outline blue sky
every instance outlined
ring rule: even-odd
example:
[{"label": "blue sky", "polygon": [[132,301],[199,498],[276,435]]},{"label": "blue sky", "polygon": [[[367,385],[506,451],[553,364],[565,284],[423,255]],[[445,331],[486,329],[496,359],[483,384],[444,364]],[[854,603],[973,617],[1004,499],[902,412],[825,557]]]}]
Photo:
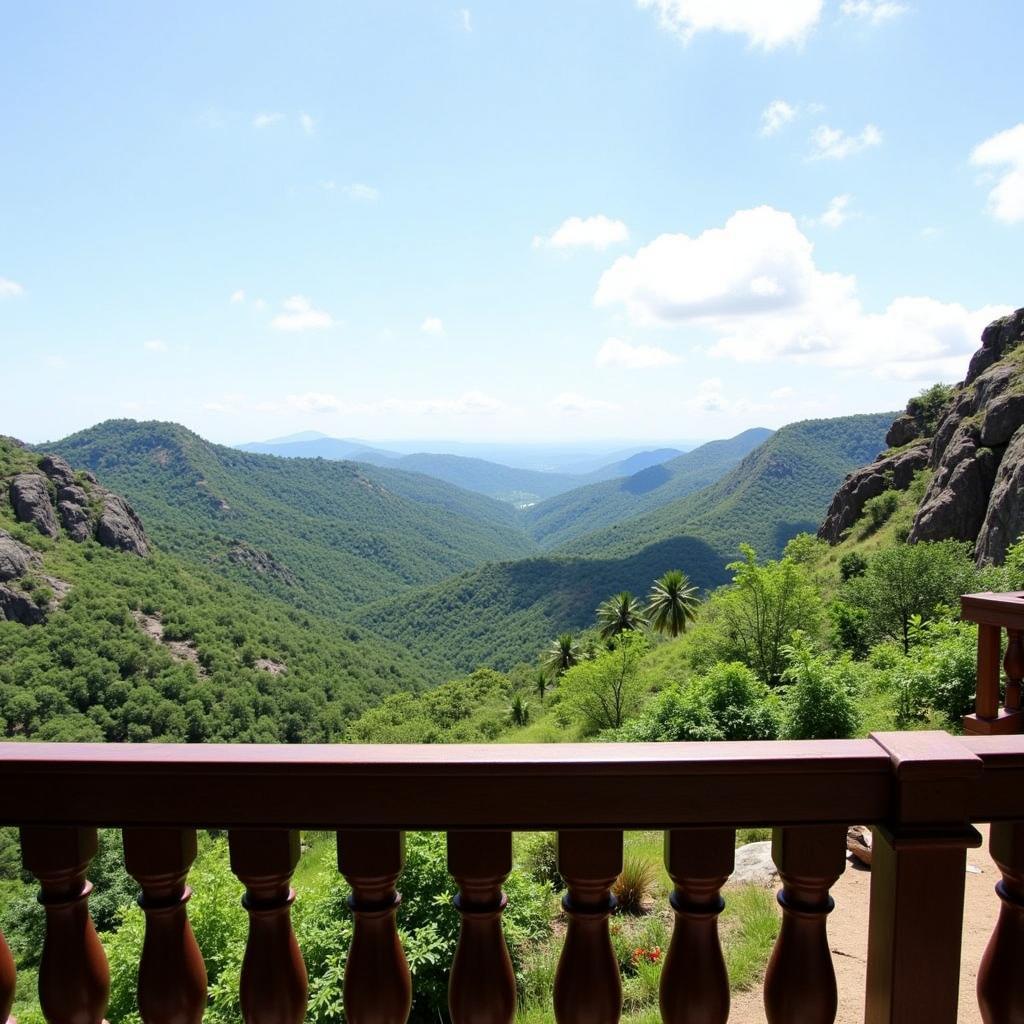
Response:
[{"label": "blue sky", "polygon": [[352,2],[250,3],[42,3],[9,7],[0,36],[0,335],[5,383],[0,431],[42,441],[117,415],[177,420],[216,440],[233,442],[314,429],[339,436],[473,439],[712,438],[801,418],[894,408],[934,379],[959,379],[985,321],[1024,301],[1024,71],[1005,46],[1024,32],[1024,8],[1016,2],[932,0],[616,0],[533,3]]}]

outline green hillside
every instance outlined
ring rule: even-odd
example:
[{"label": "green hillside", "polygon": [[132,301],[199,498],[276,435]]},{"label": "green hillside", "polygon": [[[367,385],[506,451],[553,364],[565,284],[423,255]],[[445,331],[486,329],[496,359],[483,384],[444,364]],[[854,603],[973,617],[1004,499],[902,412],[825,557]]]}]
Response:
[{"label": "green hillside", "polygon": [[14,518],[6,483],[14,473],[33,470],[39,457],[0,438],[0,528],[38,557],[27,574],[4,585],[11,591],[28,594],[46,611],[46,622],[26,626],[0,617],[0,723],[7,737],[45,740],[310,742],[340,740],[348,721],[389,693],[414,690],[438,678],[413,654],[355,627],[345,628],[252,591],[159,550],[144,558],[104,547],[92,539],[76,544],[62,532],[54,540]]},{"label": "green hillside", "polygon": [[597,529],[663,506],[714,483],[751,451],[771,436],[771,430],[755,427],[729,439],[714,441],[661,463],[648,466],[625,478],[609,480],[576,489],[549,499],[526,511],[526,521],[531,534],[547,549],[556,548]]},{"label": "green hillside", "polygon": [[482,664],[504,670],[519,662],[532,659],[546,640],[563,629],[582,629],[593,623],[595,607],[610,594],[624,588],[646,594],[652,581],[668,569],[683,566],[705,586],[712,587],[728,581],[723,559],[703,542],[691,537],[677,537],[656,543],[624,558],[539,557],[488,565],[431,587],[422,588],[361,608],[352,621],[455,671],[469,671]]},{"label": "green hillside", "polygon": [[[683,536],[697,537],[708,545],[726,562],[734,559],[740,543],[749,543],[764,557],[778,557],[788,540],[802,531],[816,532],[834,491],[847,473],[870,460],[885,447],[885,434],[894,416],[892,412],[797,422],[783,427],[741,461],[733,470],[709,487],[653,511],[588,534],[562,546],[561,553],[580,556],[628,558],[655,543]],[[691,576],[702,585],[708,585],[692,571]]]},{"label": "green hillside", "polygon": [[514,508],[422,475],[346,462],[278,458],[214,445],[175,423],[109,421],[44,447],[97,474],[102,482],[128,497],[142,516],[151,535],[164,550],[210,566],[223,575],[307,609],[329,615],[410,586],[435,582],[488,561],[526,556],[537,548],[517,522]]}]

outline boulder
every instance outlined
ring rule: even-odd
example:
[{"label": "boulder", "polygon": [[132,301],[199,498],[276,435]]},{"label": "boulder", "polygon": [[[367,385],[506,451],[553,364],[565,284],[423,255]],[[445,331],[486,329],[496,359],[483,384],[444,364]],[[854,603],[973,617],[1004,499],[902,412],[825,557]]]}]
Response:
[{"label": "boulder", "polygon": [[1019,309],[1014,312],[989,324],[982,333],[982,346],[971,359],[965,383],[970,384],[989,368],[1024,340],[1024,309]]},{"label": "boulder", "polygon": [[1024,422],[1024,393],[1008,392],[1000,395],[989,404],[985,410],[980,430],[980,443],[991,448],[1006,445],[1017,430]]},{"label": "boulder", "polygon": [[33,523],[40,532],[47,536],[55,538],[60,534],[46,478],[38,473],[21,473],[14,477],[10,486],[11,503],[19,521]]},{"label": "boulder", "polygon": [[979,531],[975,555],[979,564],[988,563],[1001,564],[1005,558],[1007,550],[1024,532],[1024,425],[1013,434],[1002,458],[996,478],[990,494],[984,520]]},{"label": "boulder", "polygon": [[909,537],[910,542],[951,539],[975,542],[984,519],[999,463],[999,455],[992,449],[980,445],[976,426],[969,422],[960,425],[944,451],[938,467],[915,518]]},{"label": "boulder", "polygon": [[772,841],[764,841],[744,845],[737,848],[735,852],[735,870],[728,880],[732,884],[745,884],[766,887],[774,887],[778,879],[778,870],[772,858]]},{"label": "boulder", "polygon": [[885,442],[891,448],[900,448],[921,436],[921,427],[915,418],[909,414],[904,414],[894,421],[886,435]]},{"label": "boulder", "polygon": [[71,486],[76,483],[75,474],[70,465],[60,456],[47,454],[40,459],[39,466],[43,473],[57,485]]},{"label": "boulder", "polygon": [[872,860],[872,832],[867,826],[852,826],[847,829],[847,838],[846,843],[848,852],[864,866],[870,867]]},{"label": "boulder", "polygon": [[149,544],[141,521],[129,504],[121,497],[108,492],[103,495],[103,509],[97,522],[95,535],[98,542],[106,547],[132,553],[145,558],[149,553]]},{"label": "boulder", "polygon": [[0,584],[0,618],[26,625],[35,625],[45,621],[45,614],[29,596],[6,586]]},{"label": "boulder", "polygon": [[88,508],[81,504],[66,500],[58,501],[58,512],[63,526],[71,540],[81,543],[93,537],[93,527]]},{"label": "boulder", "polygon": [[36,557],[33,551],[13,538],[10,534],[5,531],[0,530],[0,584],[21,577],[36,562]]},{"label": "boulder", "polygon": [[58,487],[57,496],[59,501],[68,501],[86,508],[90,502],[87,494],[84,489],[76,485],[64,485]]}]

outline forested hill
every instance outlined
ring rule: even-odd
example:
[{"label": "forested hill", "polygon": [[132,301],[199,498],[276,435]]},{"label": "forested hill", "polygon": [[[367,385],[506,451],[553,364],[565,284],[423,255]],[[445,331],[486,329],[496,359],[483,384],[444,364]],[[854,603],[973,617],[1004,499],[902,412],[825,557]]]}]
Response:
[{"label": "forested hill", "polygon": [[[417,655],[367,633],[293,608],[153,547],[122,501],[80,473],[70,478],[32,452],[0,436],[0,726],[7,737],[39,740],[312,742],[341,740],[348,721],[389,693],[414,690],[439,679]],[[93,517],[119,516],[135,530],[120,536],[95,523],[92,530],[78,531],[82,521],[68,505],[82,507]],[[73,500],[78,491],[88,499],[80,506]]]},{"label": "forested hill", "polygon": [[[684,536],[703,541],[725,561],[733,560],[741,543],[749,543],[764,557],[778,557],[788,540],[800,532],[816,532],[833,493],[846,474],[885,448],[885,435],[894,414],[880,413],[799,422],[783,427],[741,461],[733,470],[709,487],[643,515],[637,516],[571,541],[560,550],[566,554],[593,557],[629,558],[652,544]],[[707,584],[697,575],[696,582]]]},{"label": "forested hill", "polygon": [[529,531],[546,549],[557,548],[584,534],[665,505],[710,485],[719,479],[751,451],[771,436],[772,431],[764,428],[752,428],[730,439],[714,441],[658,464],[649,465],[630,475],[581,487],[542,502],[525,512]]},{"label": "forested hill", "polygon": [[412,586],[435,582],[485,562],[530,555],[537,547],[517,522],[514,508],[422,475],[346,462],[277,458],[214,445],[176,424],[114,419],[44,447],[95,473],[102,481],[125,495],[142,515],[152,536],[163,549],[210,566],[220,573],[319,614],[334,614]]}]

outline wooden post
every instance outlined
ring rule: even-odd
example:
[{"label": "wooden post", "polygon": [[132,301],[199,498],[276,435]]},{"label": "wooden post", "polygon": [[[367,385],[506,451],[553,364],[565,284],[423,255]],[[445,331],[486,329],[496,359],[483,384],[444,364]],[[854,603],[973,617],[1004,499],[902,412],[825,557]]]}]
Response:
[{"label": "wooden post", "polygon": [[411,1008],[412,994],[411,977],[398,934],[395,916],[402,897],[396,890],[396,883],[404,864],[404,834],[399,831],[342,831],[337,834],[338,867],[352,888],[349,905],[354,915],[354,930],[345,970],[344,989],[345,1018],[353,1024],[405,1024]]},{"label": "wooden post", "polygon": [[660,987],[660,1008],[664,1024],[727,1024],[730,1006],[729,983],[717,928],[718,917],[724,907],[720,891],[734,869],[735,829],[691,828],[666,831],[664,839],[664,857],[666,869],[674,884],[670,900],[675,916],[675,926],[662,971]]},{"label": "wooden post", "polygon": [[827,936],[826,920],[834,905],[829,892],[845,868],[846,844],[846,825],[813,825],[774,829],[772,854],[783,884],[777,898],[783,912],[781,929],[767,968],[764,986],[764,1003],[768,1024],[833,1024],[837,1009],[836,981]]},{"label": "wooden post", "polygon": [[451,970],[449,988],[449,1009],[453,1024],[511,1024],[516,1015],[516,987],[514,971],[501,926],[501,916],[507,900],[501,887],[512,866],[512,838],[510,832],[480,832],[454,831],[447,835],[448,868],[460,888],[454,903],[461,916],[460,936]]},{"label": "wooden post", "polygon": [[39,900],[46,912],[46,930],[39,970],[39,995],[42,1011],[49,1024],[100,1024],[106,1010],[109,991],[109,971],[105,956],[88,911],[88,898],[93,886],[86,878],[86,870],[97,849],[97,834],[94,828],[62,827],[33,827],[21,829],[22,863],[40,882]]},{"label": "wooden post", "polygon": [[185,884],[187,873],[196,855],[196,833],[194,829],[126,828],[122,834],[126,869],[142,889],[138,902],[147,919],[138,977],[138,1002],[140,1015],[145,1024],[200,1024],[207,1001],[207,976],[204,962],[187,917],[186,906],[192,892]]},{"label": "wooden post", "polygon": [[16,984],[16,973],[14,961],[8,945],[1,931],[0,933],[0,1021],[8,1021],[11,1008],[14,1000]]},{"label": "wooden post", "polygon": [[980,845],[980,837],[968,822],[970,792],[982,769],[981,761],[962,744],[943,732],[877,733],[871,737],[890,753],[894,778],[891,821],[874,829],[865,1018],[867,1024],[957,1024],[966,849]]},{"label": "wooden post", "polygon": [[609,890],[623,868],[622,831],[580,831],[558,832],[558,868],[568,888],[561,904],[568,917],[567,931],[554,982],[554,1011],[557,1024],[617,1024],[621,1013],[622,991],[618,965],[610,940],[608,918],[616,904]]},{"label": "wooden post", "polygon": [[979,719],[994,719],[998,717],[1000,680],[1000,657],[1001,631],[998,626],[983,623],[978,625],[977,652],[977,683],[975,713]]},{"label": "wooden post", "polygon": [[1024,1020],[1024,973],[1020,970],[1024,957],[1024,822],[992,823],[990,837],[991,854],[1002,872],[1002,879],[995,887],[1001,901],[1000,915],[978,971],[977,990],[980,1009],[984,1024],[1018,1024]]},{"label": "wooden post", "polygon": [[1009,629],[1007,646],[1003,665],[1006,678],[1006,688],[1004,706],[1007,712],[1016,712],[1021,710],[1021,684],[1024,677],[1024,642],[1021,629]]},{"label": "wooden post", "polygon": [[299,831],[279,829],[230,829],[229,834],[230,867],[246,888],[242,903],[249,915],[249,930],[240,981],[241,1010],[245,1024],[301,1024],[305,1015],[307,996],[307,973],[291,923],[290,909],[295,897],[290,881],[300,855]]}]

